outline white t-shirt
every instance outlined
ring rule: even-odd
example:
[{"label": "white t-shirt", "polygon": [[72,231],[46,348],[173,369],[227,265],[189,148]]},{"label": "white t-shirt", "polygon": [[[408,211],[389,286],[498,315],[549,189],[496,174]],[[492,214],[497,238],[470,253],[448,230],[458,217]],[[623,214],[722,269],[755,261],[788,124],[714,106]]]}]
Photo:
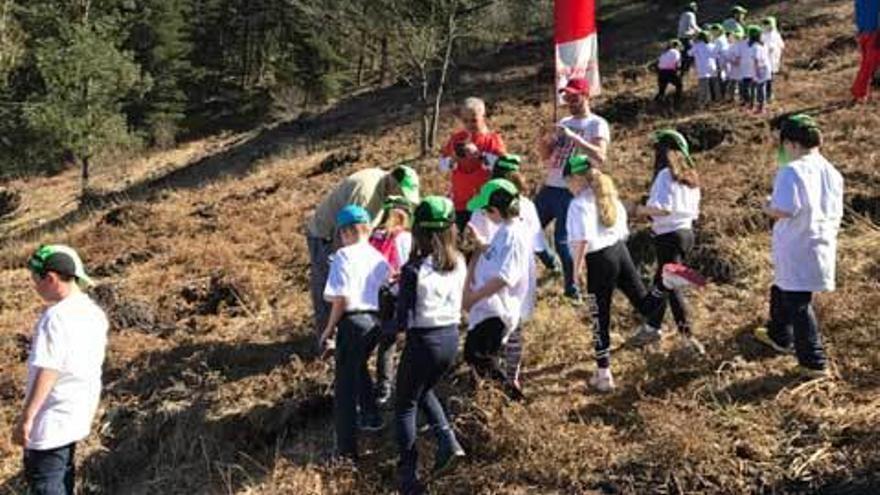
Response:
[{"label": "white t-shirt", "polygon": [[677,34],[678,34],[678,38],[682,38],[691,37],[697,34],[700,30],[695,13],[693,12],[687,11],[682,13],[679,19]]},{"label": "white t-shirt", "polygon": [[728,79],[738,81],[744,78],[743,73],[743,68],[744,60],[747,56],[746,51],[748,48],[748,42],[745,40],[739,40],[731,45],[727,53],[727,59],[730,63],[730,70],[728,75]]},{"label": "white t-shirt", "polygon": [[844,183],[841,174],[819,152],[813,152],[780,168],[776,176],[771,202],[772,208],[791,214],[791,218],[777,220],[773,228],[772,243],[773,262],[775,267],[775,284],[783,290],[816,292],[835,290],[835,278],[837,236],[843,214],[843,197]]},{"label": "white t-shirt", "polygon": [[701,193],[700,188],[691,188],[674,180],[670,171],[667,167],[659,172],[653,183],[648,200],[647,206],[669,211],[670,215],[652,217],[652,230],[656,235],[661,235],[679,230],[692,228],[693,221],[698,218]]},{"label": "white t-shirt", "polygon": [[488,247],[480,255],[474,268],[474,274],[471,290],[478,290],[492,279],[499,278],[506,284],[500,291],[475,303],[471,308],[469,314],[469,329],[473,329],[479,323],[490,318],[499,317],[505,325],[508,334],[519,325],[523,305],[528,295],[529,283],[529,261],[534,259],[530,247],[529,234],[525,231],[524,224],[518,218],[509,223],[501,225]]},{"label": "white t-shirt", "polygon": [[661,54],[658,60],[658,68],[661,70],[678,70],[681,62],[681,54],[679,50],[674,48],[670,48]]},{"label": "white t-shirt", "polygon": [[716,52],[718,69],[716,74],[723,79],[726,79],[730,69],[730,63],[728,59],[729,43],[726,37],[722,35],[717,38],[713,43],[713,47]]},{"label": "white t-shirt", "polygon": [[461,320],[461,314],[463,291],[467,276],[467,268],[463,259],[457,260],[455,269],[450,272],[442,273],[435,270],[432,258],[428,257],[423,261],[418,273],[417,296],[414,315],[410,314],[409,328],[427,328],[459,324]]},{"label": "white t-shirt", "polygon": [[81,440],[88,436],[93,418],[98,406],[101,389],[101,377],[107,339],[108,321],[103,311],[85,294],[76,293],[48,308],[41,316],[35,327],[28,364],[27,394],[31,393],[39,368],[55,370],[59,373],[58,379],[35,418],[27,448],[37,450],[49,450]]},{"label": "white t-shirt", "polygon": [[390,266],[382,255],[371,245],[366,240],[339,249],[333,256],[327,281],[324,291],[325,300],[334,297],[344,297],[346,301],[346,311],[378,311],[378,298],[380,287],[388,280],[390,273]]},{"label": "white t-shirt", "polygon": [[784,50],[785,44],[778,30],[774,30],[769,32],[764,32],[762,36],[762,40],[768,50],[771,63],[772,73],[775,74],[781,70],[782,55]]},{"label": "white t-shirt", "polygon": [[768,48],[764,45],[760,43],[756,43],[750,47],[750,57],[753,58],[755,65],[755,76],[754,78],[756,82],[764,82],[772,80],[772,66]]},{"label": "white t-shirt", "polygon": [[[529,252],[535,253],[547,250],[545,237],[535,205],[528,197],[520,196],[520,213],[519,218],[524,224],[527,233],[530,233],[531,243]],[[482,209],[473,214],[468,224],[472,229],[482,244],[489,244],[500,226],[490,220]],[[523,306],[522,313],[522,321],[530,321],[536,302],[537,280],[537,266],[534,255],[529,260],[529,281],[528,296]]]},{"label": "white t-shirt", "polygon": [[[572,116],[566,117],[560,120],[559,124],[572,130],[586,140],[592,142],[599,140],[603,140],[610,144],[610,129],[606,119],[591,113],[583,118],[576,118]],[[576,148],[575,144],[571,139],[562,138],[558,141],[550,160],[548,173],[544,184],[554,187],[566,188],[563,176],[563,167]]]},{"label": "white t-shirt", "polygon": [[629,234],[627,223],[627,215],[623,204],[617,199],[616,204],[618,212],[616,222],[612,227],[606,227],[600,220],[595,195],[592,189],[587,187],[570,202],[567,215],[567,232],[569,245],[575,242],[587,242],[587,252],[592,253],[613,245],[627,238]]},{"label": "white t-shirt", "polygon": [[694,59],[696,73],[698,78],[710,78],[715,76],[717,71],[717,56],[713,46],[703,42],[697,42],[691,49],[689,53]]}]

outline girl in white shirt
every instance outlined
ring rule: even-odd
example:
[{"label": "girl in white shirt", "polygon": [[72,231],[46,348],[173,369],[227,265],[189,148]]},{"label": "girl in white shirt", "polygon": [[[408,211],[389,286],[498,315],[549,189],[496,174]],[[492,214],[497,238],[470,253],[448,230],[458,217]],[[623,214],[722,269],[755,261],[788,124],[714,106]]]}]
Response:
[{"label": "girl in white shirt", "polygon": [[669,41],[666,49],[660,56],[657,63],[657,81],[658,89],[655,97],[655,101],[663,103],[666,99],[666,93],[667,89],[670,84],[675,88],[674,98],[673,102],[677,106],[680,101],[682,93],[682,81],[681,68],[683,63],[682,54],[682,44],[677,38]]},{"label": "girl in white shirt", "polygon": [[709,33],[705,31],[698,33],[695,43],[688,53],[694,61],[698,79],[698,95],[699,103],[704,106],[709,104],[713,99],[713,91],[712,86],[717,70],[717,56],[714,45],[710,44]]},{"label": "girl in white shirt", "polygon": [[761,40],[762,31],[760,26],[753,25],[748,27],[748,46],[743,56],[744,76],[748,70],[748,75],[751,79],[748,103],[748,108],[759,114],[764,113],[767,96],[767,84],[772,78],[771,66],[768,49]]},{"label": "girl in white shirt", "polygon": [[728,78],[732,87],[730,95],[732,100],[735,98],[733,90],[739,93],[741,102],[746,102],[749,94],[749,86],[744,84],[742,60],[742,57],[748,45],[747,40],[745,40],[745,30],[738,26],[734,31],[728,31],[729,47],[726,59],[730,65],[730,72]]},{"label": "girl in white shirt", "polygon": [[701,195],[699,184],[699,177],[690,154],[688,142],[684,136],[675,130],[663,130],[655,133],[653,137],[655,150],[655,176],[647,203],[636,208],[636,214],[651,218],[653,238],[657,259],[657,268],[655,276],[655,285],[661,292],[664,303],[633,338],[636,343],[647,343],[659,340],[666,307],[665,301],[668,299],[678,330],[687,348],[698,354],[704,354],[704,346],[693,336],[683,292],[679,289],[666,289],[662,283],[664,268],[668,263],[681,264],[694,246],[693,222],[698,218]]},{"label": "girl in white shirt", "polygon": [[714,39],[712,45],[715,51],[717,59],[717,70],[715,76],[716,99],[719,101],[724,101],[728,93],[728,84],[729,62],[727,59],[727,53],[729,49],[729,43],[723,28],[722,24],[711,24],[710,31]]},{"label": "girl in white shirt", "polygon": [[767,83],[767,102],[772,101],[773,93],[773,78],[777,74],[781,71],[782,58],[785,45],[784,41],[777,27],[777,21],[775,17],[770,16],[765,18],[762,24],[763,28],[762,40],[768,49],[771,67],[771,73],[773,77]]},{"label": "girl in white shirt", "polygon": [[399,453],[398,476],[400,493],[420,493],[421,485],[417,478],[416,419],[418,408],[423,410],[437,438],[438,448],[435,458],[434,475],[447,471],[465,455],[433,390],[436,384],[454,365],[458,350],[458,328],[461,318],[463,288],[467,274],[464,258],[456,248],[455,208],[451,200],[437,196],[428,196],[415,209],[413,257],[403,267],[401,278],[401,293],[398,303],[396,329],[405,329],[406,340],[397,375],[395,417]]}]

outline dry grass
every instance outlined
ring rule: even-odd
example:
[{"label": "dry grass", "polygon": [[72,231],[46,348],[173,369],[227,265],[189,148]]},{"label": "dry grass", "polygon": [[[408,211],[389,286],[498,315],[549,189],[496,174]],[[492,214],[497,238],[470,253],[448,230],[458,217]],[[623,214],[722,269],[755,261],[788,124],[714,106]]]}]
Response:
[{"label": "dry grass", "polygon": [[[788,76],[777,82],[778,112],[814,107],[828,137],[824,152],[846,175],[850,207],[840,241],[838,291],[820,296],[816,304],[837,378],[804,385],[791,373],[792,359],[765,354],[746,334],[765,317],[770,276],[768,231],[755,208],[771,187],[773,143],[767,122],[727,108],[665,116],[652,110],[631,125],[613,125],[613,172],[624,195],[633,200],[646,193],[651,170],[646,135],[655,128],[690,121],[733,127],[733,133],[719,146],[698,156],[704,179],[704,216],[698,265],[720,277],[714,285],[691,297],[697,330],[710,351],[704,360],[687,359],[670,338],[658,351],[615,350],[612,361],[621,389],[606,397],[587,392],[584,381],[592,369],[590,336],[582,315],[563,303],[553,283],[544,286],[535,322],[529,327],[525,377],[529,402],[510,403],[491,387],[474,388],[462,366],[442,390],[470,459],[465,466],[433,485],[433,492],[453,494],[696,493],[841,493],[844,486],[868,494],[880,465],[877,393],[880,389],[880,324],[875,316],[880,300],[880,229],[865,207],[878,202],[880,111],[841,106],[857,60],[851,52],[827,57],[822,50],[849,33],[849,2],[805,1],[801,19],[826,19],[789,35]],[[349,168],[305,179],[326,156],[325,150],[264,158],[261,168],[245,177],[219,180],[199,189],[170,190],[88,215],[57,232],[7,244],[0,252],[0,398],[0,430],[8,432],[21,399],[27,334],[39,307],[21,263],[38,241],[61,240],[78,246],[91,267],[102,272],[112,300],[111,311],[128,324],[113,329],[105,374],[106,392],[95,430],[81,450],[82,484],[86,493],[220,493],[375,494],[391,492],[396,454],[391,434],[365,441],[365,460],[358,470],[325,462],[333,446],[329,365],[312,359],[309,346],[308,259],[302,232],[312,206]],[[551,111],[549,104],[525,104],[522,92],[506,97],[502,80],[492,120],[512,148],[537,163],[531,146]],[[416,154],[415,125],[383,128],[342,142],[329,139],[322,148],[357,145],[362,151],[357,167],[383,164]],[[21,492],[18,452],[4,435],[0,440],[0,494]],[[28,183],[28,204],[47,204],[46,198],[65,198],[76,180],[69,175]],[[615,346],[636,322],[621,297],[614,316]],[[640,102],[651,96],[652,81],[645,77],[625,88]],[[444,181],[427,161],[423,166],[427,190],[444,191]],[[193,157],[185,150],[153,157],[151,163],[184,163]],[[52,215],[32,208],[12,228]],[[606,104],[625,86],[610,74]],[[826,62],[821,70],[800,69],[797,61],[818,59]],[[536,182],[542,172],[533,164],[527,174]],[[424,442],[424,463],[431,461],[430,442]],[[447,114],[443,134],[454,126]]]}]

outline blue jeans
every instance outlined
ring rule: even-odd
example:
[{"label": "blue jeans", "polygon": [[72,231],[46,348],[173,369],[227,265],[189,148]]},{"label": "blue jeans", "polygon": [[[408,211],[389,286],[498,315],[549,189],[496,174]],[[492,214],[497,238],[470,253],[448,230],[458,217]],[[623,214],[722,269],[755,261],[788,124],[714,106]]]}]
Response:
[{"label": "blue jeans", "polygon": [[793,342],[799,364],[812,369],[824,369],[826,365],[826,358],[817,320],[811,304],[812,292],[799,292],[785,291],[774,285],[771,289],[769,335],[777,344],[783,347],[789,347]]},{"label": "blue jeans", "polygon": [[551,221],[555,221],[554,230],[554,246],[562,264],[566,294],[574,294],[578,291],[574,283],[573,268],[573,262],[568,245],[566,225],[568,208],[573,196],[567,188],[543,186],[534,200],[539,216],[542,228],[546,227]]},{"label": "blue jeans", "polygon": [[372,381],[368,368],[368,359],[376,345],[381,331],[376,315],[369,313],[349,313],[339,322],[336,341],[335,360],[334,415],[338,455],[357,458],[358,405],[362,419],[372,419],[379,415]]},{"label": "blue jeans", "polygon": [[411,486],[416,482],[417,456],[416,440],[417,432],[416,423],[417,409],[422,409],[437,438],[438,446],[438,453],[442,456],[460,448],[440,402],[433,389],[438,382],[453,366],[458,350],[458,329],[456,324],[442,327],[409,329],[406,335],[406,342],[401,358],[397,376],[395,414],[395,424],[400,457],[398,467],[398,474],[401,485],[405,487]]},{"label": "blue jeans", "polygon": [[28,493],[34,495],[73,495],[75,482],[75,442],[65,446],[49,450],[38,450],[24,449],[24,470],[27,483],[29,489]]}]

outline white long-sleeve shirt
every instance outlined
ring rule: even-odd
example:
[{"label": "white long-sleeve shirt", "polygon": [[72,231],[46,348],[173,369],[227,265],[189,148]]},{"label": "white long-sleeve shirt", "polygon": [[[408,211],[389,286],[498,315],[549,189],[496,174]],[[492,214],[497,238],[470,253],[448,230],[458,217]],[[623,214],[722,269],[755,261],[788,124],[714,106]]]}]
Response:
[{"label": "white long-sleeve shirt", "polygon": [[773,74],[778,73],[781,69],[781,65],[782,57],[785,45],[784,41],[779,31],[775,29],[771,31],[765,31],[762,36],[762,41],[768,49]]},{"label": "white long-sleeve shirt", "polygon": [[700,31],[695,12],[685,11],[687,12],[682,13],[679,19],[678,29],[677,33],[679,38],[689,38],[695,36]]}]

